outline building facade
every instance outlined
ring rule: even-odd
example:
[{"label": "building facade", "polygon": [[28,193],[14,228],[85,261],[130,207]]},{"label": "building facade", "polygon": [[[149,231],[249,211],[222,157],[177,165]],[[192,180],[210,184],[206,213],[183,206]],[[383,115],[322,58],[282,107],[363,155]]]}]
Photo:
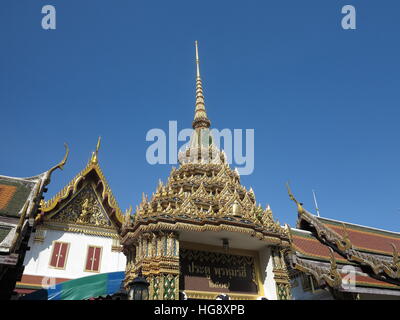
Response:
[{"label": "building facade", "polygon": [[126,259],[119,241],[118,231],[123,221],[123,215],[105,178],[98,162],[98,150],[100,146],[100,137],[97,147],[86,167],[79,173],[59,192],[52,199],[42,202],[39,213],[36,217],[36,230],[29,242],[30,249],[27,253],[24,261],[25,269],[21,281],[17,283],[17,291],[22,294],[30,293],[35,290],[48,287],[65,281],[101,273],[106,273],[125,270]]},{"label": "building facade", "polygon": [[127,256],[126,285],[141,272],[150,281],[150,299],[159,300],[171,300],[178,299],[180,294],[190,299],[214,299],[221,294],[226,294],[232,299],[290,299],[290,281],[282,252],[290,246],[289,230],[279,225],[274,219],[270,207],[264,208],[257,204],[254,191],[243,186],[237,171],[231,169],[227,162],[225,153],[217,148],[210,130],[211,121],[207,117],[200,73],[197,43],[196,44],[196,99],[192,134],[189,147],[178,155],[180,166],[172,169],[166,183],[160,181],[153,196],[149,199],[145,194],[132,219],[123,224],[121,231],[121,242]]}]

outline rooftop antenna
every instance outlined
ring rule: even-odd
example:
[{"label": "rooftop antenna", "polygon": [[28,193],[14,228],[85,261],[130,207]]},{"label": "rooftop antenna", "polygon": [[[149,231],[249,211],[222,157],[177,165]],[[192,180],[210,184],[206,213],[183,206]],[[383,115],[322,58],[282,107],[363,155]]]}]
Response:
[{"label": "rooftop antenna", "polygon": [[317,202],[316,195],[314,190],[312,190],[314,201],[316,209],[317,215],[319,217],[320,217],[320,213]]}]

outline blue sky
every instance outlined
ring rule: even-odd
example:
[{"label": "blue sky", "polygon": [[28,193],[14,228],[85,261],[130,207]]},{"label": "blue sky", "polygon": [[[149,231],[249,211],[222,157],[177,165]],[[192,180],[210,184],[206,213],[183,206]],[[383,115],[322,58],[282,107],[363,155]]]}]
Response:
[{"label": "blue sky", "polygon": [[[248,1],[161,1],[3,0],[0,5],[0,103],[1,109],[0,174],[14,176],[31,176],[47,170],[62,158],[64,141],[68,142],[71,152],[65,170],[56,172],[45,198],[52,196],[85,166],[101,134],[100,164],[122,209],[139,203],[142,191],[151,194],[155,189],[159,178],[166,181],[172,165],[148,165],[144,154],[150,143],[145,141],[146,132],[153,128],[168,129],[168,120],[177,120],[179,129],[190,127],[194,111],[195,78],[194,41],[199,40],[201,65],[207,111],[214,128],[255,129],[255,172],[242,178],[243,185],[254,188],[257,200],[264,206],[268,203],[281,223],[295,224],[297,213],[286,192],[285,183],[289,180],[296,196],[310,211],[314,208],[311,190],[316,190],[322,216],[399,232],[400,211],[399,128],[400,69],[399,20],[400,5],[399,1],[375,0],[320,1],[316,0]],[[57,12],[57,30],[41,29],[41,7],[48,4],[55,5]],[[341,29],[341,8],[348,3],[357,9],[357,30]]]}]

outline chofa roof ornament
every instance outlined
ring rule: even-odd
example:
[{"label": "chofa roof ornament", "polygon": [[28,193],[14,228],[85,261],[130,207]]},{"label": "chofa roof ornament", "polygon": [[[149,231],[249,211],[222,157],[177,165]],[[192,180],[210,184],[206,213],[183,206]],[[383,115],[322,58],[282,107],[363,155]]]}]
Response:
[{"label": "chofa roof ornament", "polygon": [[297,207],[298,214],[301,215],[305,213],[305,211],[303,207],[302,208],[303,203],[300,203],[294,196],[290,188],[289,183],[288,181],[286,184],[288,191],[289,196],[291,200],[292,200],[296,203]]},{"label": "chofa roof ornament", "polygon": [[69,153],[69,148],[67,144],[68,143],[64,143],[65,150],[65,154],[63,158],[60,163],[59,163],[46,172],[45,182],[45,186],[46,185],[50,183],[51,176],[53,172],[57,169],[63,170],[63,168],[67,161]]}]

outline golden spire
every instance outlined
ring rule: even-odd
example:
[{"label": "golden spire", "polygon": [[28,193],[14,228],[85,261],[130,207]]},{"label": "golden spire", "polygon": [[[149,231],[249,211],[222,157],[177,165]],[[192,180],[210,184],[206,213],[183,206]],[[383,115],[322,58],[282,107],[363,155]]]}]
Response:
[{"label": "golden spire", "polygon": [[91,162],[93,163],[97,163],[98,161],[98,152],[100,147],[101,137],[100,135],[98,138],[97,147],[96,145],[96,150],[92,153]]},{"label": "golden spire", "polygon": [[209,128],[211,123],[207,116],[204,102],[204,98],[202,86],[202,81],[200,75],[199,59],[198,48],[198,43],[199,42],[195,41],[196,55],[196,95],[195,114],[193,124],[192,122],[193,129],[200,128]]}]

